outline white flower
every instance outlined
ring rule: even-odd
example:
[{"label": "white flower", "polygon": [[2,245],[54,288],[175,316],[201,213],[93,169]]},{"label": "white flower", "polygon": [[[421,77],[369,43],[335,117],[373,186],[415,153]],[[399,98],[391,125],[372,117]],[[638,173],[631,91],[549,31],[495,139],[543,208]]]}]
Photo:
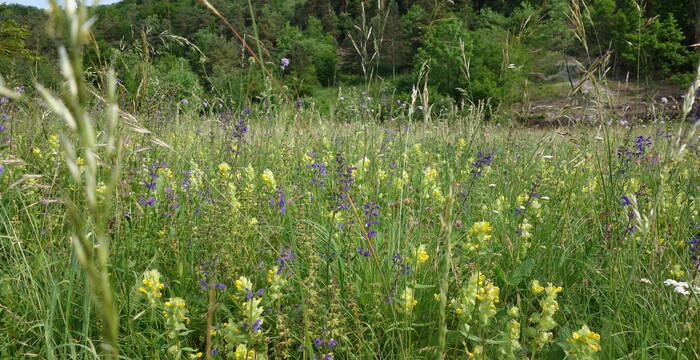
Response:
[{"label": "white flower", "polygon": [[542,196],[541,198],[544,200],[548,200],[551,199],[547,196]]},{"label": "white flower", "polygon": [[490,187],[496,187],[496,184],[491,184],[487,185]]},{"label": "white flower", "polygon": [[639,279],[640,282],[648,284],[651,284],[651,281],[649,279],[645,278],[643,278]]},{"label": "white flower", "polygon": [[669,286],[677,286],[678,284],[679,283],[672,279],[668,279],[664,281],[664,285]]},{"label": "white flower", "polygon": [[689,295],[690,293],[691,292],[687,290],[690,288],[694,291],[692,292],[698,293],[699,288],[695,287],[691,287],[687,282],[679,282],[672,279],[668,279],[664,281],[664,285],[669,286],[673,286],[675,292],[681,294],[685,295]]},{"label": "white flower", "polygon": [[674,291],[681,294],[685,295],[689,295],[690,293],[687,289],[686,287],[678,286],[674,288]]},{"label": "white flower", "polygon": [[551,159],[554,157],[551,155],[543,155],[542,157],[545,159]]}]

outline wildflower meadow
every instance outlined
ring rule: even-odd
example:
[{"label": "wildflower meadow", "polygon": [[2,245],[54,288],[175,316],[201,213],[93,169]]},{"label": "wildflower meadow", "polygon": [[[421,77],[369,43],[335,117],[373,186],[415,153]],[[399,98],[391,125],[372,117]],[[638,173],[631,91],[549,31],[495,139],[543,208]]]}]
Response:
[{"label": "wildflower meadow", "polygon": [[[105,70],[98,85],[86,81],[80,55],[89,42],[90,18],[86,9],[69,1],[66,9],[53,8],[64,28],[59,56],[64,85],[60,90],[3,85],[0,101],[0,358],[5,359],[532,359],[700,359],[700,183],[696,96],[700,80],[696,80],[674,115],[661,113],[645,121],[621,121],[601,106],[591,123],[545,128],[527,127],[488,116],[482,104],[463,104],[438,111],[431,103],[429,86],[415,86],[410,96],[402,98],[358,88],[340,89],[325,113],[309,101],[287,98],[269,81],[270,92],[260,100],[234,106],[217,97],[153,102],[140,112],[127,112],[118,72]],[[285,68],[296,60],[284,57],[273,65]]]}]

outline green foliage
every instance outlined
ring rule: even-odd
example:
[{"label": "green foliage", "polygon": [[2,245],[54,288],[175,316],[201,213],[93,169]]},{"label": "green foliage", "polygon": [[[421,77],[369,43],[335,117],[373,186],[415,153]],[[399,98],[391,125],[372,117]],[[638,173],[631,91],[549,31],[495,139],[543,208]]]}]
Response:
[{"label": "green foliage", "polygon": [[[460,99],[463,95],[473,102],[490,99],[496,104],[515,100],[514,86],[524,81],[523,71],[527,56],[517,43],[507,43],[508,33],[497,26],[470,31],[462,20],[451,18],[441,21],[428,28],[423,39],[423,44],[416,57],[416,70],[426,61],[430,64],[430,81],[442,93]],[[504,54],[508,54],[508,65]]]},{"label": "green foliage", "polygon": [[31,59],[37,56],[34,51],[26,49],[25,40],[30,34],[26,27],[18,24],[13,20],[6,20],[0,24],[0,57],[9,58],[17,60],[22,59]]},{"label": "green foliage", "polygon": [[654,77],[669,77],[681,72],[688,72],[693,70],[696,64],[692,60],[691,55],[687,48],[688,40],[674,14],[669,12],[661,16],[650,16],[646,8],[640,8],[631,1],[617,2],[613,0],[597,0],[590,5],[591,21],[588,25],[588,33],[592,34],[589,45],[596,55],[612,49],[618,58],[622,70]]},{"label": "green foliage", "polygon": [[[430,80],[443,93],[458,97],[459,93],[457,88],[466,88],[466,58],[470,58],[473,54],[473,39],[464,21],[456,18],[449,18],[441,21],[429,27],[422,40],[422,46],[418,50],[415,63],[415,70],[419,70],[422,65],[427,62],[430,67]],[[464,54],[460,47],[464,43]]]},{"label": "green foliage", "polygon": [[[277,49],[278,59],[284,57],[291,59],[289,70],[295,74],[296,82],[301,81],[312,86],[317,83],[326,86],[330,86],[334,84],[338,66],[337,47],[333,38],[325,34],[321,23],[316,17],[309,17],[306,30],[302,32],[297,27],[287,24],[282,31],[282,35],[277,39]],[[313,69],[309,69],[313,65]]]},{"label": "green foliage", "polygon": [[[535,81],[564,54],[582,59],[583,50],[573,38],[569,24],[567,0],[521,0],[475,1],[389,0],[385,2],[312,0],[238,0],[234,1],[212,0],[213,4],[255,52],[260,54],[268,69],[296,97],[312,95],[319,87],[354,86],[371,77],[380,81],[388,77],[403,79],[397,92],[408,95],[412,86],[406,79],[417,78],[421,65],[429,59],[431,65],[430,86],[442,95],[458,100],[476,101],[489,99],[503,109],[521,98],[518,89],[528,77]],[[239,39],[208,10],[193,0],[125,0],[112,5],[97,7],[91,10],[98,20],[95,24],[94,42],[87,47],[85,63],[91,74],[99,74],[106,65],[122,62],[124,70],[124,85],[132,100],[159,92],[179,97],[191,91],[174,90],[178,85],[197,84],[193,91],[237,100],[252,99],[277,86],[258,65],[251,66],[250,55]],[[593,0],[586,2],[587,41],[593,57],[613,50],[613,75],[620,76],[630,72],[679,81],[694,70],[695,60],[688,46],[698,38],[694,6],[689,1],[670,0],[661,4],[647,2],[639,9],[632,0]],[[40,10],[16,5],[0,5],[0,29],[5,29],[0,48],[0,62],[7,77],[14,82],[29,83],[32,76],[49,85],[57,84],[48,69],[55,63],[55,46],[45,33],[47,15]],[[157,65],[168,56],[186,59],[189,64],[174,66],[180,74],[171,75]],[[290,59],[290,67],[279,72],[279,60],[284,57]],[[201,62],[202,55],[191,46],[197,45],[207,59]],[[22,58],[7,55],[18,50]],[[465,42],[464,54],[459,46],[460,39]]]},{"label": "green foliage", "polygon": [[154,82],[151,94],[158,92],[169,95],[177,101],[182,99],[197,100],[203,95],[202,87],[199,83],[199,78],[192,70],[186,59],[177,57],[170,55],[166,55],[158,61],[155,67],[155,72],[153,75]]},{"label": "green foliage", "polygon": [[688,52],[682,44],[684,37],[673,15],[669,14],[667,19],[653,18],[638,32],[630,32],[625,35],[625,40],[621,55],[625,62],[631,67],[638,61],[640,70],[646,73],[650,72],[664,77],[672,75],[676,72],[689,69]]}]

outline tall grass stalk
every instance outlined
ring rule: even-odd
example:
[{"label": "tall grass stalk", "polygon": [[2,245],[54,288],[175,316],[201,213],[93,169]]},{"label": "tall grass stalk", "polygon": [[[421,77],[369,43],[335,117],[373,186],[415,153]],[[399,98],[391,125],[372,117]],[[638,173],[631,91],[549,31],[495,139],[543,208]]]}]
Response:
[{"label": "tall grass stalk", "polygon": [[[64,119],[69,131],[61,137],[64,151],[64,159],[76,187],[83,189],[72,196],[66,195],[64,200],[72,230],[71,239],[75,255],[85,273],[95,307],[102,324],[102,350],[107,358],[119,358],[119,314],[114,298],[110,280],[109,261],[110,237],[107,223],[111,213],[112,198],[120,173],[117,138],[118,108],[116,102],[116,81],[114,73],[110,71],[106,79],[107,87],[107,109],[104,120],[102,142],[98,143],[95,125],[87,111],[89,94],[83,75],[83,47],[90,42],[90,29],[95,18],[89,18],[87,6],[72,0],[66,1],[64,9],[52,0],[50,5],[57,32],[62,35],[65,42],[59,49],[59,62],[67,87],[62,95],[57,96],[38,84],[37,88],[46,102],[55,113]],[[84,171],[79,168],[77,158],[79,153],[85,157]],[[104,184],[98,193],[101,180]]]}]

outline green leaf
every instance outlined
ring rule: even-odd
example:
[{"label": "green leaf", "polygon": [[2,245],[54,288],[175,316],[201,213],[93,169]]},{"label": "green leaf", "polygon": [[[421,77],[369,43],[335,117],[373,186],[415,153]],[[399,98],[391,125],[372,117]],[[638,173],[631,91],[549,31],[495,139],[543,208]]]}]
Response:
[{"label": "green leaf", "polygon": [[523,280],[528,279],[531,273],[534,263],[532,258],[528,258],[515,269],[510,275],[507,281],[512,285],[519,285]]},{"label": "green leaf", "polygon": [[413,287],[416,289],[422,289],[433,288],[437,287],[435,285],[417,284]]}]

